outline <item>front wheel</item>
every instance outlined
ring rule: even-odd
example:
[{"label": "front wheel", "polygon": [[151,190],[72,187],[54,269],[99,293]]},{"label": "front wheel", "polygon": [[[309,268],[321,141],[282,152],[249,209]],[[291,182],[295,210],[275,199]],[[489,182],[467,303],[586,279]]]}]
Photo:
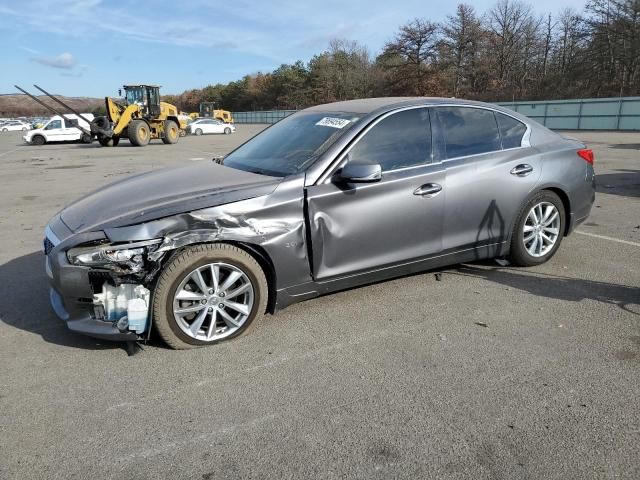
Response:
[{"label": "front wheel", "polygon": [[149,142],[151,138],[151,132],[148,124],[144,120],[136,119],[130,122],[128,126],[128,137],[132,145],[137,146],[146,146]]},{"label": "front wheel", "polygon": [[231,134],[231,129],[228,127],[227,126],[224,130],[224,134],[227,135]]},{"label": "front wheel", "polygon": [[509,260],[513,263],[520,266],[535,266],[546,262],[554,255],[560,246],[565,228],[565,213],[564,206],[558,195],[550,191],[543,191],[534,195],[525,205],[520,212],[512,235]]},{"label": "front wheel", "polygon": [[169,120],[164,121],[164,135],[162,139],[163,143],[168,144],[173,144],[177,143],[179,138],[180,134],[178,126],[175,121]]},{"label": "front wheel", "polygon": [[40,146],[45,144],[46,142],[46,138],[41,135],[36,135],[32,137],[31,142],[34,145]]},{"label": "front wheel", "polygon": [[6,128],[4,128],[0,131],[4,132],[8,132],[8,129]]},{"label": "front wheel", "polygon": [[205,244],[188,247],[172,259],[164,268],[158,279],[153,304],[154,325],[160,336],[173,349],[184,349],[213,344],[233,338],[246,332],[257,318],[265,313],[268,299],[268,288],[265,275],[259,264],[249,253],[232,245],[220,244]]},{"label": "front wheel", "polygon": [[202,129],[199,128],[195,130],[195,135],[198,136],[202,135],[203,133]]}]

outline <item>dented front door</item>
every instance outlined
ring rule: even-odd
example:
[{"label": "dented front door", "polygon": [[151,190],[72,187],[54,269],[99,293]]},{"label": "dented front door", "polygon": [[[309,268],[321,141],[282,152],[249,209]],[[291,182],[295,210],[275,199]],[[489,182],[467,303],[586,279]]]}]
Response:
[{"label": "dented front door", "polygon": [[[376,183],[347,184],[329,183],[307,187],[307,204],[314,278],[319,280],[398,264],[440,253],[442,243],[441,235],[444,206],[445,173],[441,164],[431,164],[393,172],[384,172],[381,180]],[[443,190],[433,193],[427,192],[430,185],[440,186]]]}]

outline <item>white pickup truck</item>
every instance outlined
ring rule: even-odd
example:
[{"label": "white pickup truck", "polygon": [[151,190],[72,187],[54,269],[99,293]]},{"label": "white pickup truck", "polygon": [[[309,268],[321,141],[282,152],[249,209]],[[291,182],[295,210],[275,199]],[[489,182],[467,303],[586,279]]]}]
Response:
[{"label": "white pickup truck", "polygon": [[[43,145],[50,142],[73,142],[82,141],[86,143],[91,143],[91,137],[81,131],[78,127],[79,126],[89,131],[89,124],[83,119],[74,114],[65,114],[64,117],[56,115],[50,118],[41,128],[29,131],[23,136],[23,140],[27,143],[35,145]],[[88,120],[93,120],[94,116],[90,113],[85,113],[81,115]]]}]

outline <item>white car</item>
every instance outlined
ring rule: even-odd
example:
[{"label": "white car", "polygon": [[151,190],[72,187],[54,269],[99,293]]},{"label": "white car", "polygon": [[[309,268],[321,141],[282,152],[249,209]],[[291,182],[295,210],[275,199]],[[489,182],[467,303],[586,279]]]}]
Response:
[{"label": "white car", "polygon": [[61,142],[82,141],[85,143],[91,143],[91,137],[78,128],[78,125],[88,131],[90,126],[84,119],[91,121],[95,118],[92,113],[84,113],[81,118],[74,114],[65,114],[63,118],[57,115],[50,118],[41,128],[29,131],[23,136],[23,140],[27,143],[35,145],[43,145],[49,142]]},{"label": "white car", "polygon": [[31,129],[30,125],[24,122],[17,120],[10,120],[0,125],[0,131],[4,132],[11,131],[27,131]]},{"label": "white car", "polygon": [[235,132],[235,126],[229,123],[225,123],[216,119],[198,119],[189,124],[188,129],[190,133],[195,135],[210,134],[230,134]]}]

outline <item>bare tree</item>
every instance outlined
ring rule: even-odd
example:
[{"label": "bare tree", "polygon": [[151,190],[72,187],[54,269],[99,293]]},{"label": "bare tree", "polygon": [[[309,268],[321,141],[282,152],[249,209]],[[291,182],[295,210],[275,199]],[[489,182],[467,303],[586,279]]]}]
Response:
[{"label": "bare tree", "polygon": [[471,5],[464,4],[458,4],[455,15],[448,16],[446,23],[442,26],[443,37],[440,52],[440,60],[443,66],[451,72],[452,82],[452,96],[459,97],[462,93],[467,94],[473,92],[477,80],[478,54],[484,36],[480,21]]},{"label": "bare tree", "polygon": [[489,10],[487,25],[492,35],[491,41],[495,54],[495,60],[497,79],[500,87],[505,88],[511,85],[516,75],[517,67],[522,56],[522,48],[526,38],[531,32],[533,21],[532,10],[531,6],[517,0],[499,0],[494,7]]},{"label": "bare tree", "polygon": [[421,19],[415,19],[400,27],[400,30],[394,39],[386,44],[382,54],[381,59],[387,69],[393,71],[390,77],[392,89],[399,90],[418,95],[425,95],[433,91],[433,87],[430,83],[430,78],[434,73],[434,67],[437,61],[438,27],[436,23]]}]

